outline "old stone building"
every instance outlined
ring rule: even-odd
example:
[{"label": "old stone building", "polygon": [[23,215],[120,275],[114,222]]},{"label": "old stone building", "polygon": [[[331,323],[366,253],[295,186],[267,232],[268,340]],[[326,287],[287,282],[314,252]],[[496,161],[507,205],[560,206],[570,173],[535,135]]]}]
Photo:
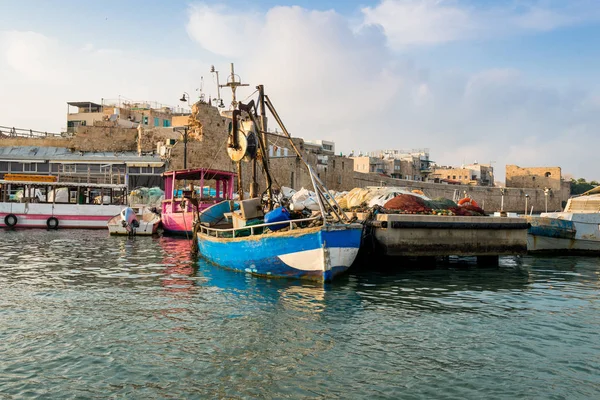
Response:
[{"label": "old stone building", "polygon": [[516,165],[506,165],[506,187],[532,188],[536,188],[540,189],[549,188],[553,190],[560,190],[562,178],[560,167],[529,167],[523,168]]}]

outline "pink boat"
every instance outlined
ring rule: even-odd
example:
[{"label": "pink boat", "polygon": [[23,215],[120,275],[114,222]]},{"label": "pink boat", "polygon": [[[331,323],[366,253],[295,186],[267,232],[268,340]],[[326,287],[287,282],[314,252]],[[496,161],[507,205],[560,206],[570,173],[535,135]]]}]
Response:
[{"label": "pink boat", "polygon": [[164,233],[184,235],[191,234],[194,221],[199,212],[221,201],[232,199],[234,191],[234,179],[236,174],[232,172],[207,169],[190,169],[165,172],[162,176],[164,181],[165,198],[162,203],[161,217]]}]

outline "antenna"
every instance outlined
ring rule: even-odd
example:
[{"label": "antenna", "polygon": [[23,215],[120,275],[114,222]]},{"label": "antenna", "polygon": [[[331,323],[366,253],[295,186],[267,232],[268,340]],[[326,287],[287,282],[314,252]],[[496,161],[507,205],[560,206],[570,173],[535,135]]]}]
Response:
[{"label": "antenna", "polygon": [[215,69],[214,65],[211,65],[211,67],[210,72],[215,74],[216,75],[217,87],[217,107],[221,108],[224,107],[220,94],[220,89],[221,85],[219,83],[219,71]]}]

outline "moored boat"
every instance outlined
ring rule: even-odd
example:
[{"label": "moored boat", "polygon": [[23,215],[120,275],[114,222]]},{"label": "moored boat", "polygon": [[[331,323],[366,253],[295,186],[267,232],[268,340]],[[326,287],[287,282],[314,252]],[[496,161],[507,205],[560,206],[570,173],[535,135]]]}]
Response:
[{"label": "moored boat", "polygon": [[152,235],[157,233],[157,230],[161,222],[161,219],[159,214],[146,207],[140,207],[137,211],[133,208],[127,207],[120,212],[120,213],[109,220],[107,224],[110,235],[125,235],[129,236],[144,235]]},{"label": "moored boat", "polygon": [[580,253],[600,254],[600,189],[596,188],[589,191],[580,196],[570,198],[562,212],[541,213],[540,216],[532,216],[526,217],[531,226],[528,231],[528,251],[533,253],[537,252]]},{"label": "moored boat", "polygon": [[[306,162],[291,137],[261,85],[257,87],[260,115],[253,99],[245,105],[235,100],[235,88],[242,84],[234,73],[232,66],[228,83],[233,93],[233,110],[222,115],[230,119],[229,138],[227,151],[231,160],[237,163],[238,189],[239,201],[223,201],[200,212],[194,228],[198,252],[205,259],[220,266],[261,276],[304,279],[322,282],[329,282],[347,270],[355,260],[361,244],[363,225],[350,222],[318,176]],[[317,199],[319,211],[291,214],[280,204],[276,207],[278,200],[273,196],[272,183],[269,167],[265,106],[267,107],[296,153],[297,158],[303,162],[309,173]],[[256,174],[252,174],[248,200],[243,200],[242,162],[254,163],[252,170],[256,172],[259,159],[266,179],[265,197],[259,198]]]},{"label": "moored boat", "polygon": [[235,174],[231,172],[202,168],[198,169],[176,170],[163,173],[165,192],[165,197],[162,203],[161,218],[165,234],[182,235],[192,235],[194,221],[199,212],[223,200],[232,199]]},{"label": "moored boat", "polygon": [[37,228],[56,229],[73,228],[96,229],[106,229],[106,224],[113,216],[121,211],[127,205],[127,189],[125,185],[60,182],[53,176],[36,176],[32,175],[28,177],[19,177],[13,180],[9,175],[0,181],[0,228]]},{"label": "moored boat", "polygon": [[[289,220],[286,231],[276,231],[265,233],[268,228],[283,224],[279,222],[266,223],[243,227],[233,228],[231,223],[226,222],[225,214],[230,213],[230,202],[222,202],[201,213],[202,222],[197,229],[198,250],[200,255],[215,264],[236,270],[263,276],[293,278],[329,282],[349,268],[357,256],[360,247],[363,225],[356,223],[327,223],[310,227],[297,227],[319,222],[323,219],[319,216],[305,219]],[[214,225],[204,220],[222,221]]]}]

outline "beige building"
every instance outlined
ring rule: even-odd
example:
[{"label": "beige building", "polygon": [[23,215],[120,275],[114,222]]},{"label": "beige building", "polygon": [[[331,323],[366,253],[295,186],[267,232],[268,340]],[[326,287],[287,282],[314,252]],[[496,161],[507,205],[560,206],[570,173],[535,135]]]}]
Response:
[{"label": "beige building", "polygon": [[393,178],[418,181],[426,181],[431,171],[430,166],[429,153],[428,149],[421,149],[419,150],[381,150],[370,153],[367,155],[350,156],[354,161],[354,171],[364,173],[373,173],[382,174]]},{"label": "beige building", "polygon": [[[103,100],[101,104],[88,101],[82,102],[68,102],[67,125],[67,133],[76,133],[78,128],[82,126],[93,126],[95,121],[115,121],[118,126],[129,128],[141,125],[145,128],[164,127],[169,127],[173,126],[173,108],[168,106],[154,102],[142,102],[124,101],[120,99],[115,101],[107,100]],[[189,114],[179,113],[178,116],[186,115],[186,119]]]},{"label": "beige building", "polygon": [[434,167],[430,178],[433,182],[442,183],[458,183],[467,185],[484,186],[494,186],[494,181],[493,166],[475,163],[457,168],[446,166],[438,166]]}]

